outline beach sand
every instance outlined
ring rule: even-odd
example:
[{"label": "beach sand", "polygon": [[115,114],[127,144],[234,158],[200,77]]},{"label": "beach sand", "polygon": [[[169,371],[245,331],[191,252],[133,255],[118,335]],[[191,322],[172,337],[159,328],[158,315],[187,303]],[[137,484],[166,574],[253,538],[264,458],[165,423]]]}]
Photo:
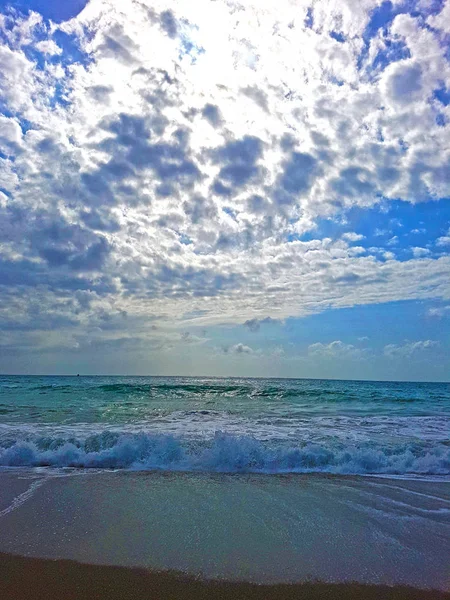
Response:
[{"label": "beach sand", "polygon": [[389,599],[450,599],[449,483],[326,476],[280,476],[166,473],[34,471],[21,469],[0,473],[0,600],[55,600],[169,598],[174,600],[212,598],[282,599],[296,598]]},{"label": "beach sand", "polygon": [[247,583],[200,580],[173,572],[154,572],[144,569],[82,564],[74,561],[27,558],[0,553],[0,597],[4,600],[135,600],[145,599],[172,600],[201,600],[205,599],[238,600],[288,600],[292,599],[327,600],[450,600],[450,593],[430,590],[425,591],[403,586],[379,586],[354,583],[332,584],[314,582],[297,584],[261,585]]}]

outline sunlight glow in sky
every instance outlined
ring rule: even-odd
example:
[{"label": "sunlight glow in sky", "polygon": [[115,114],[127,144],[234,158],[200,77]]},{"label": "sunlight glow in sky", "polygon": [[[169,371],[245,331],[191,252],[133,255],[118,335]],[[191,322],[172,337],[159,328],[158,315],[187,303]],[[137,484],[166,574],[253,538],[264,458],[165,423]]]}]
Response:
[{"label": "sunlight glow in sky", "polygon": [[450,1],[307,0],[207,1],[27,0],[0,3],[0,372],[253,375],[450,380]]}]

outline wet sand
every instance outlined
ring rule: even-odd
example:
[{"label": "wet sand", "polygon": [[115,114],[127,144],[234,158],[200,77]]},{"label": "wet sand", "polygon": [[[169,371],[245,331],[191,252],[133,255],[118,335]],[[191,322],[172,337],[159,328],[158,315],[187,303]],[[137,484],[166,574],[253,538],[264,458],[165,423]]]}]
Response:
[{"label": "wet sand", "polygon": [[341,477],[109,472],[97,473],[19,470],[0,473],[0,600],[28,599],[163,598],[269,598],[378,598],[450,598],[450,492],[449,483]]},{"label": "wet sand", "polygon": [[247,583],[200,580],[173,572],[154,572],[144,569],[82,564],[74,561],[31,558],[0,554],[0,598],[7,600],[142,600],[146,599],[169,600],[197,600],[210,599],[233,600],[368,600],[450,600],[450,593],[431,590],[420,590],[405,586],[379,586],[354,583],[332,584],[315,582],[295,584],[261,585]]}]

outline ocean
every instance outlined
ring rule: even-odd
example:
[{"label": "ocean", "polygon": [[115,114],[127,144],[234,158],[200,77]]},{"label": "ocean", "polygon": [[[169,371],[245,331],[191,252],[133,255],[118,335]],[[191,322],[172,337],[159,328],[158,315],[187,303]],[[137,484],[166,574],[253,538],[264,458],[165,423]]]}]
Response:
[{"label": "ocean", "polygon": [[157,377],[50,377],[2,376],[0,380],[0,465],[12,467],[57,467],[244,473],[306,473],[367,474],[450,478],[450,384],[313,380]]},{"label": "ocean", "polygon": [[425,588],[450,589],[450,384],[279,379],[172,377],[66,377],[4,376],[0,377],[0,552],[51,558],[73,558],[84,562],[171,569],[208,577],[261,582],[319,580],[412,585]]}]

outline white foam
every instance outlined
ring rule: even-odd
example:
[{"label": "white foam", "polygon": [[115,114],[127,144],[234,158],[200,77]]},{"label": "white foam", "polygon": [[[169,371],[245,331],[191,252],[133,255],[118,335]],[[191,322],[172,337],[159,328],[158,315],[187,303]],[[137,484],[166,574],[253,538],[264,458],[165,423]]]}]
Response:
[{"label": "white foam", "polygon": [[43,479],[38,479],[33,481],[26,491],[15,497],[9,506],[4,509],[0,511],[0,519],[18,508],[33,496],[37,489],[39,489],[43,484],[45,480]]},{"label": "white foam", "polygon": [[54,438],[37,439],[32,441],[18,440],[6,448],[0,448],[0,466],[17,467],[37,467],[41,466],[107,469],[123,469],[188,471],[278,473],[304,473],[319,472],[343,474],[374,474],[450,476],[450,447],[441,443],[377,444],[345,444],[334,442],[324,444],[262,441],[250,436],[237,436],[217,431],[213,438],[195,440],[165,434],[141,433],[116,433],[108,431],[82,440]]}]

